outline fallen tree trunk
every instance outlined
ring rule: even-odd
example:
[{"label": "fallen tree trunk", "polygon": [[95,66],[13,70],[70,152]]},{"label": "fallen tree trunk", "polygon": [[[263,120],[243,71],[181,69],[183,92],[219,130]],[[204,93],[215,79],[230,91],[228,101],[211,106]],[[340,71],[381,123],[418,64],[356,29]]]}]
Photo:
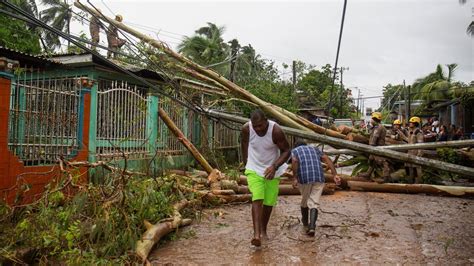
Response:
[{"label": "fallen tree trunk", "polygon": [[388,193],[397,193],[416,194],[420,193],[432,195],[437,195],[457,197],[474,197],[474,187],[445,186],[432,185],[424,184],[393,184],[391,183],[381,184],[370,182],[347,181],[351,191],[357,191],[381,192]]},{"label": "fallen tree trunk", "polygon": [[[279,191],[278,195],[300,195],[300,192],[298,188],[293,188],[292,185],[288,184],[280,184],[279,187]],[[331,195],[335,193],[336,185],[333,183],[325,183],[325,185],[323,189],[323,195]],[[247,186],[239,186],[238,193],[246,194],[250,193],[250,192]]]},{"label": "fallen tree trunk", "polygon": [[[350,141],[340,139],[313,133],[283,126],[282,128],[287,134],[328,144],[337,147],[344,146],[353,150],[380,156],[396,160],[432,168],[443,171],[447,171],[474,179],[474,168],[462,166],[436,160],[425,158],[391,150]],[[239,123],[245,123],[247,119],[233,115],[212,111],[209,113],[216,118],[225,119]]]},{"label": "fallen tree trunk", "polygon": [[[279,188],[279,195],[300,195],[300,192],[298,188],[293,188],[292,185],[280,185]],[[323,195],[331,195],[335,193],[335,191],[336,185],[333,183],[325,183],[325,185],[323,189]]]},{"label": "fallen tree trunk", "polygon": [[233,193],[231,192],[226,193],[226,192],[221,193],[221,191],[216,191],[216,195],[212,191],[206,190],[200,190],[192,188],[187,187],[182,185],[177,185],[180,190],[193,193],[200,197],[203,201],[213,204],[223,204],[237,202],[247,202],[251,199],[251,195],[245,194],[234,194],[228,195],[228,193]]},{"label": "fallen tree trunk", "polygon": [[204,157],[195,147],[184,135],[182,132],[176,125],[162,108],[159,108],[158,114],[170,130],[185,147],[190,151],[193,156],[209,175],[213,170],[213,169]]},{"label": "fallen tree trunk", "polygon": [[[403,151],[417,149],[426,149],[449,148],[458,148],[469,147],[474,146],[474,140],[467,139],[469,140],[446,141],[440,142],[430,142],[414,144],[402,144],[382,146],[378,146],[378,148],[399,151]],[[347,149],[338,149],[340,150],[328,151],[324,152],[328,155],[337,155],[341,154],[352,155],[360,154],[362,153],[353,150]]]},{"label": "fallen tree trunk", "polygon": [[137,255],[141,258],[143,262],[148,262],[147,258],[151,250],[156,243],[164,236],[181,226],[189,225],[191,223],[191,219],[182,219],[180,212],[183,209],[189,204],[190,201],[184,200],[177,203],[173,206],[173,216],[170,221],[160,222],[154,225],[145,220],[144,223],[147,229],[140,240],[137,242],[136,251]]}]

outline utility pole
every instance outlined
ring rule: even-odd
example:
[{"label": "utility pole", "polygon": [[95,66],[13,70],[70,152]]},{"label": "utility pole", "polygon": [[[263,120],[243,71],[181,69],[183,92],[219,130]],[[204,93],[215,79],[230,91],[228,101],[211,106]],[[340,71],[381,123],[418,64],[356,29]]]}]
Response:
[{"label": "utility pole", "polygon": [[356,89],[358,90],[357,97],[357,117],[360,118],[359,113],[359,112],[360,104],[359,106],[360,101],[360,97],[361,97],[360,93],[360,89],[358,88]]},{"label": "utility pole", "polygon": [[409,102],[408,97],[409,99],[409,93],[406,87],[405,80],[403,80],[403,86],[405,94],[404,100],[405,104],[405,125],[407,125],[409,120]]},{"label": "utility pole", "polygon": [[402,111],[401,102],[401,93],[399,93],[398,97],[398,101],[399,105],[398,103],[399,108],[397,109],[399,109],[398,112],[399,114],[397,118],[398,119],[401,121],[403,121]]},{"label": "utility pole", "polygon": [[349,68],[347,67],[341,67],[340,70],[340,76],[341,74],[340,81],[340,91],[339,108],[339,117],[342,118],[343,108],[343,104],[342,106],[344,93],[343,80],[343,73],[345,70],[349,70]]},{"label": "utility pole", "polygon": [[[365,115],[366,117],[365,110],[365,105],[364,107],[365,103],[363,98],[361,98],[360,97],[361,103],[360,102],[361,106],[361,113],[364,121],[365,123]],[[362,97],[362,95],[360,96]]]},{"label": "utility pole", "polygon": [[297,79],[296,74],[296,62],[297,61],[293,60],[292,65],[292,72],[293,74],[292,79],[293,89],[295,93],[296,91],[296,77]]},{"label": "utility pole", "polygon": [[232,39],[234,40],[230,41],[231,47],[231,51],[230,70],[230,81],[234,82],[235,78],[235,67],[237,56],[237,55],[239,48],[239,44],[237,40],[238,39]]},{"label": "utility pole", "polygon": [[342,15],[340,29],[339,35],[338,44],[336,55],[336,57],[333,74],[332,85],[330,92],[329,99],[328,103],[326,107],[326,112],[329,117],[330,115],[330,111],[332,107],[333,95],[337,69],[338,62],[340,49],[344,24],[346,8],[347,4],[347,0],[344,0],[343,12]]},{"label": "utility pole", "polygon": [[408,117],[412,116],[411,115],[411,87],[410,85],[406,88],[408,88]]}]

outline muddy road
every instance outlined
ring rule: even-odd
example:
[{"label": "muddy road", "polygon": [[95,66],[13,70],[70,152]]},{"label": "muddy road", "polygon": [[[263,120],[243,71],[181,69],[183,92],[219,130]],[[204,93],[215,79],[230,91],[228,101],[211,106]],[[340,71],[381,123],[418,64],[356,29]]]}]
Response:
[{"label": "muddy road", "polygon": [[155,249],[150,257],[153,264],[300,264],[306,265],[343,263],[348,264],[378,264],[382,263],[399,264],[474,264],[474,200],[416,195],[350,192],[338,192],[334,195],[323,196],[321,200],[323,212],[318,220],[316,235],[313,239],[305,235],[299,220],[299,196],[281,196],[272,216],[269,227],[270,240],[263,243],[263,247],[257,248],[250,245],[252,230],[250,211],[250,204],[226,206],[203,211],[200,219],[178,233],[177,239]]}]

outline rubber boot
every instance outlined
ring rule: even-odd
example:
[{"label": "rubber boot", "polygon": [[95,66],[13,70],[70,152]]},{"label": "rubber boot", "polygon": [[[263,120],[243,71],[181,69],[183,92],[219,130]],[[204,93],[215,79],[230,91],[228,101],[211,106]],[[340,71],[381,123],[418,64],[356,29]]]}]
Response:
[{"label": "rubber boot", "polygon": [[316,223],[318,216],[318,210],[315,208],[311,209],[310,210],[310,214],[309,212],[310,217],[310,221],[309,223],[308,230],[307,234],[310,236],[314,236],[315,235]]},{"label": "rubber boot", "polygon": [[309,208],[307,207],[301,207],[302,223],[304,227],[307,227],[308,225],[308,216]]}]

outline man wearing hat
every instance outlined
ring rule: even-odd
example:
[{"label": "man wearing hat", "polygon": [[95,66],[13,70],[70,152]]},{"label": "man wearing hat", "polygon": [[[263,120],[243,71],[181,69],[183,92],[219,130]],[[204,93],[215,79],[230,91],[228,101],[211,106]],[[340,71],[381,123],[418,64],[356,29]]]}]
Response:
[{"label": "man wearing hat", "polygon": [[[422,120],[418,117],[415,116],[410,118],[409,123],[409,129],[407,135],[402,136],[404,140],[410,144],[423,143],[424,141],[424,137],[423,133],[419,128]],[[409,182],[411,183],[415,182],[416,183],[422,183],[422,170],[420,166],[414,164],[406,163],[405,166],[407,170],[410,179]],[[422,150],[408,150],[408,154],[419,156],[422,156]]]},{"label": "man wearing hat", "polygon": [[[381,124],[382,118],[382,114],[379,112],[374,112],[371,117],[371,121],[372,127],[369,140],[369,145],[374,146],[385,146],[385,139],[387,132],[386,128]],[[383,167],[383,176],[384,182],[391,182],[390,171],[390,166],[388,162],[385,158],[378,156],[370,155],[369,157],[370,165],[368,171],[359,175],[364,178],[369,178],[377,165]]]},{"label": "man wearing hat", "polygon": [[401,139],[402,141],[401,134],[405,134],[404,133],[401,127],[401,121],[397,119],[395,120],[394,120],[392,124],[392,128],[387,132],[387,134],[391,139],[400,141]]}]

